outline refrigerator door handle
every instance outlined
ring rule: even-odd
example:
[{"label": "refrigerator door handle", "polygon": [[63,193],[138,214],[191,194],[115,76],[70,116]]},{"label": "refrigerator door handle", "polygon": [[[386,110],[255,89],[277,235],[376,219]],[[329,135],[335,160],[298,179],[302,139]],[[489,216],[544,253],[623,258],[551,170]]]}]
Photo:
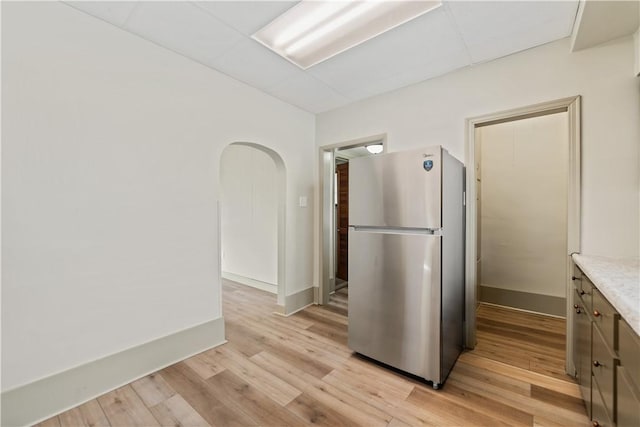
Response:
[{"label": "refrigerator door handle", "polygon": [[391,227],[369,226],[353,226],[349,226],[349,231],[362,232],[372,233],[391,234],[416,234],[427,235],[442,236],[442,228],[424,228],[402,227]]}]

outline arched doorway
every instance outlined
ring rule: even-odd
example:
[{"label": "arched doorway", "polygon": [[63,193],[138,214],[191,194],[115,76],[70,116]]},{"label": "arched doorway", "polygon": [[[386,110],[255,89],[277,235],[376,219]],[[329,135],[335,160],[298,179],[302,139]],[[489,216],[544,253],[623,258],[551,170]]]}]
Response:
[{"label": "arched doorway", "polygon": [[235,142],[226,147],[221,155],[220,166],[221,201],[220,206],[220,257],[221,273],[224,278],[273,293],[277,296],[277,305],[284,305],[285,285],[285,207],[286,177],[284,163],[281,157],[274,150],[256,143],[244,142]]}]

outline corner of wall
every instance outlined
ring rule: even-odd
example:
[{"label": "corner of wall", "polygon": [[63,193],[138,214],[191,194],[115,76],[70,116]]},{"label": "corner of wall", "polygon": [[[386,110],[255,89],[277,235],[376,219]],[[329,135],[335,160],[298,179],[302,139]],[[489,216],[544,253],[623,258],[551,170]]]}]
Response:
[{"label": "corner of wall", "polygon": [[284,315],[287,316],[291,315],[297,312],[314,303],[314,299],[317,294],[317,288],[310,287],[291,295],[287,295],[285,298]]}]

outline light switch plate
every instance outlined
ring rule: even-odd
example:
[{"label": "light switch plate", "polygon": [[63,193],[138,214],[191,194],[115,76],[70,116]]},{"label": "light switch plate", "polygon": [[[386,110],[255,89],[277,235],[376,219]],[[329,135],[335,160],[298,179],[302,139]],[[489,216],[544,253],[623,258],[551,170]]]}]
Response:
[{"label": "light switch plate", "polygon": [[300,196],[299,199],[299,207],[307,207],[307,197],[305,196]]}]

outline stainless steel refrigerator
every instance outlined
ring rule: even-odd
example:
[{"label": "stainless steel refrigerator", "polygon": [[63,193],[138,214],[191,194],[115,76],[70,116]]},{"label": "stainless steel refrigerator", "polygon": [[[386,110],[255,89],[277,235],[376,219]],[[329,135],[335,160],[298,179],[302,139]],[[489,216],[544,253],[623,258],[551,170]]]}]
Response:
[{"label": "stainless steel refrigerator", "polygon": [[463,348],[464,284],[464,165],[439,146],[422,149],[357,158],[350,160],[349,189],[349,281],[348,342],[351,349],[375,360],[431,381],[436,389],[442,385]]}]

